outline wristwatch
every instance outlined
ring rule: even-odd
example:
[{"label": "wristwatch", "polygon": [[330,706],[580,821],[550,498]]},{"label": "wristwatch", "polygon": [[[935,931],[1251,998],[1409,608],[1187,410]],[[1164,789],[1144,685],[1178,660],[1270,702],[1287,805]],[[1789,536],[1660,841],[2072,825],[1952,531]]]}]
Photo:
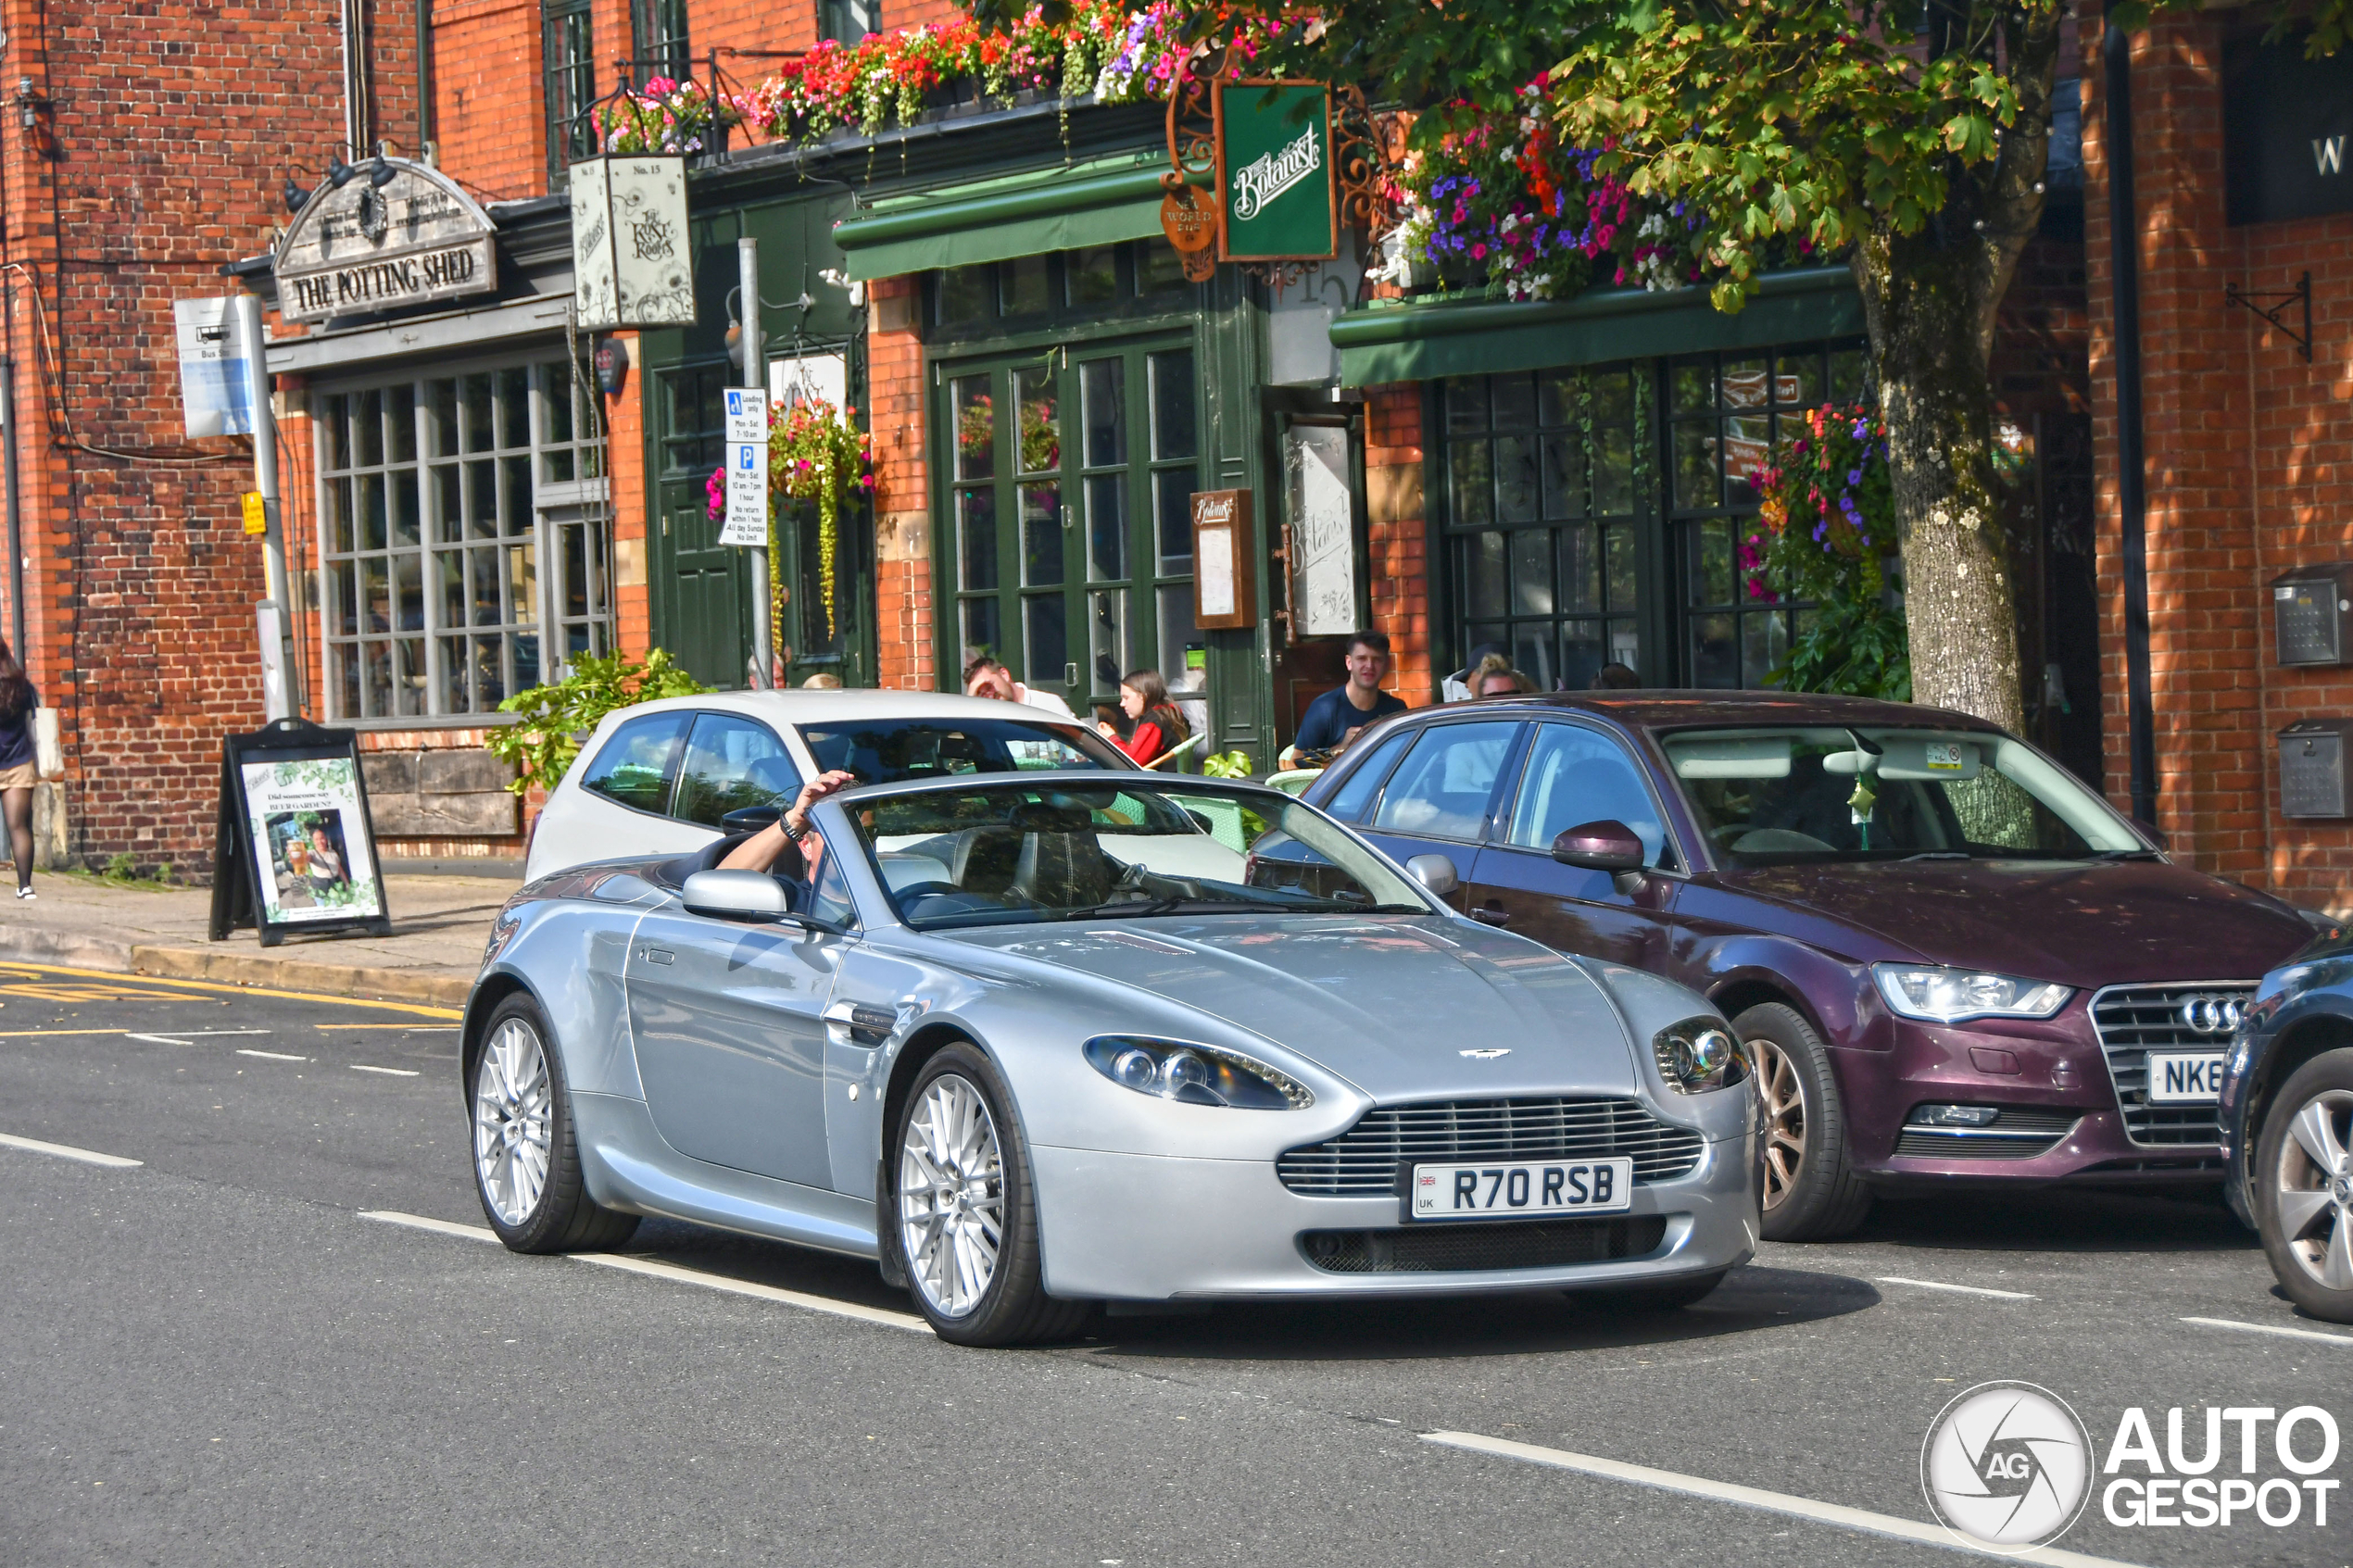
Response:
[{"label": "wristwatch", "polygon": [[788,814],[778,818],[779,824],[789,842],[797,846],[803,842],[811,830],[806,824],[797,828],[792,825]]}]

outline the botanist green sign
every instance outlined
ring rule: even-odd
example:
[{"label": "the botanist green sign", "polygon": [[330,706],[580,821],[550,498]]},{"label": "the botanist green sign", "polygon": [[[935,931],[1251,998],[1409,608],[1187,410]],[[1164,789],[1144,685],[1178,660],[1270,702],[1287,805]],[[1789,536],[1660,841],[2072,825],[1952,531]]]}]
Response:
[{"label": "the botanist green sign", "polygon": [[1337,207],[1332,169],[1328,90],[1325,84],[1264,81],[1220,82],[1213,99],[1218,183],[1223,205],[1219,241],[1219,259],[1246,262],[1330,258],[1337,253]]}]

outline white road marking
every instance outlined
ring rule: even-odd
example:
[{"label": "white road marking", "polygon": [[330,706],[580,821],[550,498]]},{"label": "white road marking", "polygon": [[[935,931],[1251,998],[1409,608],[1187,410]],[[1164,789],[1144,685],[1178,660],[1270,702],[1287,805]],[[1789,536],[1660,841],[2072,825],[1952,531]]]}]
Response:
[{"label": "white road marking", "polygon": [[2183,1317],[2179,1321],[2198,1325],[2243,1332],[2271,1335],[2353,1347],[2353,1336],[2334,1334],[2294,1327],[2200,1317]]},{"label": "white road marking", "polygon": [[1550,1448],[1460,1432],[1436,1431],[1420,1434],[1430,1443],[1561,1469],[1942,1549],[2017,1562],[2045,1564],[2054,1568],[2131,1568],[2115,1562],[2046,1547],[2019,1551],[1980,1546],[1935,1524],[1913,1520]]},{"label": "white road marking", "polygon": [[[928,1323],[917,1315],[865,1306],[721,1276],[649,1259],[608,1253],[569,1254],[573,1260],[650,1277],[683,1283],[849,1319],[927,1334],[932,1332]],[[472,1240],[497,1242],[497,1234],[486,1227],[468,1225],[396,1211],[360,1211],[359,1218]]]},{"label": "white road marking", "polygon": [[266,1029],[239,1029],[235,1030],[185,1030],[169,1034],[147,1034],[124,1032],[124,1036],[132,1040],[181,1047],[191,1046],[200,1039],[223,1036],[251,1036],[271,1035],[272,1031]]},{"label": "white road marking", "polygon": [[285,1061],[306,1062],[311,1060],[304,1056],[275,1052],[245,1047],[237,1047],[236,1053],[255,1058]]},{"label": "white road marking", "polygon": [[417,1070],[404,1070],[362,1064],[348,1064],[351,1070],[381,1074],[413,1077],[421,1075]]},{"label": "white road marking", "polygon": [[1927,1289],[2007,1299],[2031,1300],[2037,1298],[2026,1293],[1898,1276],[1877,1276],[1877,1281]]},{"label": "white road marking", "polygon": [[143,1166],[144,1161],[20,1136],[0,1134],[0,1145],[108,1168],[132,1168]]}]

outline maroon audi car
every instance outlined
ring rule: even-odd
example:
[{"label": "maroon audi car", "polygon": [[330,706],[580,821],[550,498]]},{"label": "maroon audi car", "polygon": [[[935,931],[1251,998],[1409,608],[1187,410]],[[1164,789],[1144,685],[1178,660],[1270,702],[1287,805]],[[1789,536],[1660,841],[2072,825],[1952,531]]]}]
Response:
[{"label": "maroon audi car", "polygon": [[1637,691],[1497,699],[1413,710],[1367,732],[1305,794],[1396,857],[1447,856],[1459,881],[1449,900],[1471,918],[1680,981],[1713,997],[1749,1046],[1768,1125],[1764,1234],[1774,1239],[1829,1238],[1858,1225],[1878,1188],[1979,1183],[2217,1184],[2218,1096],[2224,1048],[2259,977],[2309,941],[2320,920],[2268,896],[2172,864],[2149,835],[2040,750],[1982,721],[1938,709],[1855,698],[1765,693]]}]

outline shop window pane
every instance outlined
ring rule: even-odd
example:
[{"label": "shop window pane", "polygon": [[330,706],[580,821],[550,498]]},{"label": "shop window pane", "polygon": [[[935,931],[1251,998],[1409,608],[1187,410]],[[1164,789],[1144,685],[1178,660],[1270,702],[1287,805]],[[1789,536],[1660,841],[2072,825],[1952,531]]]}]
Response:
[{"label": "shop window pane", "polygon": [[1152,355],[1149,358],[1153,416],[1153,459],[1160,460],[1196,457],[1198,437],[1193,350],[1187,349]]},{"label": "shop window pane", "polygon": [[1730,614],[1716,614],[1692,619],[1692,685],[1699,687],[1736,687],[1739,684],[1739,651],[1736,641],[1736,617]]},{"label": "shop window pane", "polygon": [[1850,402],[1858,400],[1864,395],[1867,381],[1863,353],[1858,349],[1838,351],[1831,355],[1829,372],[1831,396],[1834,401]]},{"label": "shop window pane", "polygon": [[1576,376],[1567,372],[1547,372],[1540,376],[1538,405],[1540,422],[1547,428],[1573,427],[1579,423],[1579,416]]},{"label": "shop window pane", "polygon": [[444,638],[438,640],[440,663],[438,709],[444,712],[463,712],[472,710],[467,683],[468,663],[466,654],[467,644],[464,638]]},{"label": "shop window pane", "polygon": [[1592,514],[1599,516],[1624,516],[1633,512],[1632,431],[1620,427],[1596,428],[1592,444]]},{"label": "shop window pane", "polygon": [[1102,246],[1067,252],[1064,258],[1069,302],[1073,307],[1090,307],[1113,303],[1119,295],[1115,247]]},{"label": "shop window pane", "polygon": [[546,479],[552,483],[569,483],[574,476],[573,450],[567,446],[543,452],[543,470]]},{"label": "shop window pane", "polygon": [[1607,621],[1608,657],[1610,661],[1621,664],[1639,674],[1642,669],[1638,633],[1632,620],[1620,618]]},{"label": "shop window pane", "polygon": [[1674,368],[1670,374],[1671,411],[1677,414],[1712,413],[1716,408],[1713,369],[1704,365],[1681,365]]},{"label": "shop window pane", "polygon": [[460,383],[460,420],[462,424],[464,449],[470,453],[491,450],[495,444],[493,390],[493,377],[486,372],[464,376]]},{"label": "shop window pane", "polygon": [[991,271],[987,264],[946,270],[939,274],[937,291],[938,318],[942,324],[962,326],[980,323],[988,318],[991,313]]},{"label": "shop window pane", "polygon": [[424,602],[421,556],[413,551],[392,557],[392,575],[395,615],[393,629],[403,633],[421,632],[424,627]]},{"label": "shop window pane", "polygon": [[500,604],[497,552],[495,548],[477,548],[469,551],[472,597],[472,623],[478,626],[497,626],[504,621]]},{"label": "shop window pane", "polygon": [[366,678],[365,706],[362,711],[362,717],[380,717],[391,715],[392,708],[393,669],[390,643],[383,641],[370,641],[363,644]]},{"label": "shop window pane", "polygon": [[1125,434],[1124,360],[1103,359],[1084,363],[1081,368],[1082,408],[1084,431],[1083,461],[1089,468],[1125,463]]},{"label": "shop window pane", "polygon": [[1023,599],[1026,638],[1026,683],[1047,686],[1063,684],[1070,659],[1066,623],[1066,602],[1062,595],[1029,596]]},{"label": "shop window pane", "polygon": [[1127,576],[1127,522],[1124,507],[1126,485],[1124,474],[1090,476],[1085,483],[1088,541],[1089,579],[1100,582],[1124,581]]},{"label": "shop window pane", "polygon": [[348,478],[329,481],[324,489],[326,497],[328,550],[333,554],[348,554],[352,549],[354,507],[352,483]]},{"label": "shop window pane", "polygon": [[1554,690],[1557,674],[1554,651],[1554,631],[1553,623],[1548,622],[1522,623],[1515,627],[1510,651],[1516,669],[1529,679],[1539,692]]},{"label": "shop window pane", "polygon": [[962,630],[965,657],[970,658],[983,654],[1001,659],[1006,651],[1002,635],[1000,601],[992,597],[964,600],[962,607]]},{"label": "shop window pane", "polygon": [[1498,430],[1524,430],[1534,426],[1536,407],[1534,376],[1529,373],[1491,377],[1494,428]]},{"label": "shop window pane", "polygon": [[1546,437],[1542,444],[1544,515],[1551,519],[1583,517],[1586,509],[1584,442],[1581,436],[1575,433]]},{"label": "shop window pane", "polygon": [[1181,257],[1164,238],[1145,240],[1138,248],[1139,293],[1145,295],[1172,294],[1188,286]]},{"label": "shop window pane", "polygon": [[413,468],[392,470],[392,543],[396,546],[414,546],[422,542],[421,500],[417,472]]},{"label": "shop window pane", "polygon": [[1529,435],[1498,436],[1494,442],[1499,521],[1508,523],[1533,521],[1538,514],[1538,481],[1535,439]]},{"label": "shop window pane", "polygon": [[517,367],[497,371],[499,445],[506,447],[527,446],[531,442],[529,409],[529,373],[527,368]]},{"label": "shop window pane", "polygon": [[327,587],[324,609],[329,635],[354,636],[359,632],[357,603],[357,567],[351,562],[329,565],[327,571]]},{"label": "shop window pane", "polygon": [[1443,398],[1446,414],[1446,428],[1450,433],[1462,434],[1484,433],[1488,428],[1488,385],[1483,378],[1460,378],[1445,383]]},{"label": "shop window pane", "polygon": [[1049,308],[1048,257],[1037,255],[1013,258],[997,264],[1001,312],[1008,316],[1040,314]]},{"label": "shop window pane", "polygon": [[414,384],[401,383],[386,389],[386,414],[390,460],[396,463],[414,463],[417,455],[416,396]]},{"label": "shop window pane", "polygon": [[426,712],[426,680],[424,643],[422,638],[399,639],[394,645],[395,711],[401,716],[415,716]]},{"label": "shop window pane", "polygon": [[467,479],[468,536],[474,538],[494,537],[497,531],[498,508],[497,483],[497,463],[492,460],[479,460],[466,464]]},{"label": "shop window pane", "polygon": [[445,628],[464,626],[467,621],[462,553],[454,551],[435,551],[434,557],[434,572],[439,583],[438,624]]},{"label": "shop window pane", "polygon": [[1818,407],[1821,402],[1824,383],[1822,357],[1818,353],[1781,357],[1777,365],[1774,395],[1776,404],[1787,407],[1806,408]]},{"label": "shop window pane", "polygon": [[1755,497],[1751,481],[1765,469],[1770,458],[1770,431],[1766,416],[1731,417],[1724,420],[1724,466],[1730,504],[1744,504]]},{"label": "shop window pane", "polygon": [[1038,367],[1014,371],[1014,382],[1021,420],[1021,441],[1018,463],[1022,472],[1051,471],[1061,468],[1060,439],[1054,374],[1049,368]]},{"label": "shop window pane", "polygon": [[379,550],[387,546],[388,522],[384,476],[379,473],[365,475],[357,481],[359,508],[359,549]]},{"label": "shop window pane", "polygon": [[473,672],[479,710],[494,710],[508,694],[503,664],[501,641],[494,637],[479,637],[473,640]]},{"label": "shop window pane", "polygon": [[1509,614],[1505,535],[1492,532],[1476,534],[1463,540],[1463,578],[1466,613],[1473,619],[1500,618]]},{"label": "shop window pane", "polygon": [[332,470],[347,470],[351,465],[351,448],[348,427],[350,399],[342,395],[333,395],[325,399],[321,422],[326,437],[327,453],[326,467]]},{"label": "shop window pane", "polygon": [[955,477],[961,480],[986,480],[995,474],[996,413],[990,393],[990,377],[983,375],[958,379],[951,383],[951,400],[954,410],[956,447]]},{"label": "shop window pane", "polygon": [[435,465],[432,470],[436,518],[434,534],[437,542],[454,542],[461,537],[463,518],[459,466],[455,464]]},{"label": "shop window pane", "polygon": [[1787,653],[1786,625],[1782,615],[1776,612],[1753,612],[1743,617],[1743,684],[1751,688],[1768,685],[1773,671]]},{"label": "shop window pane", "polygon": [[1489,442],[1454,442],[1448,447],[1448,469],[1452,521],[1456,527],[1487,527],[1493,521],[1492,480]]},{"label": "shop window pane", "polygon": [[999,564],[994,491],[988,487],[957,490],[961,585],[965,590],[993,589],[999,585]]},{"label": "shop window pane", "polygon": [[559,360],[539,367],[547,416],[547,443],[550,445],[569,444],[573,440],[575,388],[573,378],[566,362]]},{"label": "shop window pane", "polygon": [[590,583],[588,531],[585,525],[566,525],[559,530],[562,567],[562,615],[574,620],[585,618],[589,614]]},{"label": "shop window pane", "polygon": [[1174,690],[1176,684],[1174,671],[1184,671],[1189,687],[1206,689],[1205,643],[1193,619],[1194,604],[1191,583],[1164,585],[1158,590],[1158,667]]},{"label": "shop window pane", "polygon": [[1686,509],[1700,508],[1712,509],[1721,505],[1721,488],[1716,464],[1715,422],[1676,425],[1673,439],[1676,507]]},{"label": "shop window pane", "polygon": [[1723,368],[1721,388],[1723,406],[1728,409],[1760,409],[1766,408],[1770,400],[1767,361],[1760,358],[1732,362]]},{"label": "shop window pane", "polygon": [[1190,572],[1193,568],[1189,499],[1197,485],[1196,471],[1189,468],[1161,470],[1152,476],[1158,538],[1160,573]]},{"label": "shop window pane", "polygon": [[515,457],[500,460],[505,483],[501,511],[502,531],[510,534],[528,533],[532,525],[532,495],[530,481],[530,462],[527,457]]},{"label": "shop window pane", "polygon": [[381,466],[384,460],[384,398],[381,390],[371,389],[359,394],[354,401],[353,441],[355,466],[364,467]]},{"label": "shop window pane", "polygon": [[1629,423],[1633,419],[1636,391],[1635,375],[1630,370],[1589,376],[1589,384],[1592,400],[1592,417],[1596,423]]},{"label": "shop window pane", "polygon": [[1593,677],[1609,659],[1604,622],[1594,620],[1573,620],[1562,623],[1561,680],[1567,689],[1579,690],[1589,688]]},{"label": "shop window pane", "polygon": [[1126,593],[1123,590],[1099,590],[1090,594],[1090,650],[1092,660],[1092,691],[1100,697],[1114,698],[1123,674],[1130,668],[1126,633]]},{"label": "shop window pane", "polygon": [[507,547],[509,620],[517,623],[530,624],[538,621],[537,549],[535,544]]},{"label": "shop window pane", "polygon": [[1606,597],[1608,609],[1614,612],[1633,611],[1636,608],[1636,532],[1632,526],[1621,524],[1606,529]]},{"label": "shop window pane", "polygon": [[434,457],[454,456],[459,449],[459,429],[456,380],[444,378],[426,383],[428,414],[429,451]]},{"label": "shop window pane", "polygon": [[1022,534],[1025,586],[1054,585],[1064,581],[1063,532],[1058,483],[1023,485],[1019,491]]},{"label": "shop window pane", "polygon": [[1560,562],[1560,591],[1563,609],[1569,611],[1597,612],[1604,608],[1601,530],[1593,525],[1579,525],[1558,530]]},{"label": "shop window pane", "polygon": [[1694,606],[1721,606],[1735,603],[1733,538],[1734,524],[1729,520],[1717,520],[1696,525],[1692,532],[1692,561],[1691,603]]},{"label": "shop window pane", "polygon": [[359,716],[361,709],[360,677],[360,659],[359,646],[353,644],[336,644],[330,646],[330,686],[338,693],[336,710],[338,716],[348,717]]},{"label": "shop window pane", "polygon": [[1516,615],[1549,616],[1554,613],[1553,557],[1553,536],[1550,530],[1524,530],[1510,535],[1514,611]]}]

